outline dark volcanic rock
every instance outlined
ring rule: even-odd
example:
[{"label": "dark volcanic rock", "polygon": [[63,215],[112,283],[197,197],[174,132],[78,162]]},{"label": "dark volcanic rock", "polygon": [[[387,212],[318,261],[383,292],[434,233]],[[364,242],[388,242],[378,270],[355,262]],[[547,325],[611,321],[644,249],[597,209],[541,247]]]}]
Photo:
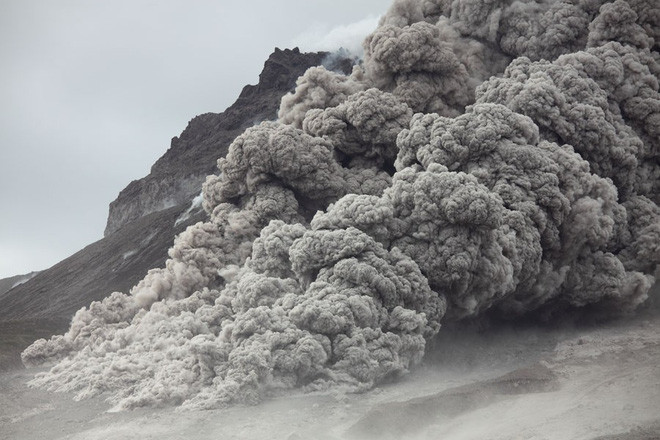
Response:
[{"label": "dark volcanic rock", "polygon": [[184,230],[188,225],[204,219],[206,215],[203,211],[194,213],[186,220],[175,225],[177,219],[188,209],[189,205],[184,204],[147,215],[83,249],[52,267],[41,272],[29,281],[14,288],[0,295],[0,322],[36,320],[44,319],[53,320],[69,320],[77,310],[93,301],[102,299],[114,291],[128,292],[151,268],[163,266],[174,236]]},{"label": "dark volcanic rock", "polygon": [[[301,53],[298,49],[282,50],[276,48],[265,63],[264,68],[260,75],[258,84],[245,86],[236,102],[222,113],[206,113],[193,118],[179,137],[174,137],[168,150],[152,167],[149,175],[128,185],[111,204],[105,234],[110,234],[124,225],[150,213],[162,210],[181,203],[186,203],[199,193],[206,176],[215,173],[217,159],[224,156],[232,140],[247,128],[264,120],[275,119],[281,97],[295,87],[296,79],[310,67],[320,65],[328,54],[324,52],[314,53]],[[336,63],[336,68],[349,69],[352,63],[345,60],[341,63]]]}]

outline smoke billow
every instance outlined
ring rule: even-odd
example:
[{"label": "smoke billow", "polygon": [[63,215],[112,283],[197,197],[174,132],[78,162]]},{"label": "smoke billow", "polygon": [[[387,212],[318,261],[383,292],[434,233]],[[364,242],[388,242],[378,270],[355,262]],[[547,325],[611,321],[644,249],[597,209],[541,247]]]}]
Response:
[{"label": "smoke billow", "polygon": [[31,384],[53,390],[76,391],[78,398],[105,393],[118,408],[169,405],[207,409],[235,402],[254,403],[269,394],[297,387],[314,390],[338,387],[357,392],[404,374],[422,359],[426,345],[445,323],[490,313],[513,318],[541,310],[591,307],[610,314],[632,311],[645,301],[660,264],[660,95],[658,91],[660,10],[653,0],[515,2],[506,0],[396,0],[377,28],[364,42],[365,58],[348,77],[316,66],[299,79],[295,91],[282,99],[278,120],[250,128],[233,142],[226,157],[218,160],[219,174],[208,178],[202,191],[209,220],[192,226],[176,238],[164,268],[154,269],[128,294],[116,293],[77,312],[67,334],[36,342],[22,354],[27,365],[58,361],[50,371],[38,375]]}]

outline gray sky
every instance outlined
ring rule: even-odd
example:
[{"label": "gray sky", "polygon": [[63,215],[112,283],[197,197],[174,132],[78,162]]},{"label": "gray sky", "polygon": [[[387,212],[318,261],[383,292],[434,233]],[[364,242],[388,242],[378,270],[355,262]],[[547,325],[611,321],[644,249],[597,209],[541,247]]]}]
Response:
[{"label": "gray sky", "polygon": [[101,0],[0,0],[0,278],[47,268],[102,237],[109,204],[130,181],[147,175],[152,164],[167,150],[171,138],[179,134],[196,114],[222,111],[234,101],[245,84],[255,84],[264,62],[275,46],[282,48],[298,45],[304,50],[330,49],[340,45],[357,45],[359,35],[376,26],[377,17],[385,12],[391,0],[337,0],[327,1],[281,0],[235,1]]}]

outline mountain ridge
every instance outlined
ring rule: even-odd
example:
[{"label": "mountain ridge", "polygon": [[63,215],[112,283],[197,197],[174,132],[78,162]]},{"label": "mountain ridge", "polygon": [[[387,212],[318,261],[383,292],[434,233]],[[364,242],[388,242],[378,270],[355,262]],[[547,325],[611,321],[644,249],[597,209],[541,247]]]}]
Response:
[{"label": "mountain ridge", "polygon": [[193,117],[181,134],[173,138],[170,147],[152,166],[149,175],[130,183],[110,205],[108,224],[104,237],[38,274],[25,283],[14,286],[12,279],[10,288],[0,292],[0,323],[12,323],[49,321],[49,331],[64,331],[75,311],[91,302],[101,300],[115,290],[127,292],[152,268],[163,266],[175,236],[188,226],[206,218],[206,214],[199,207],[191,206],[191,201],[201,190],[201,185],[207,175],[216,172],[217,159],[224,156],[235,137],[247,127],[266,119],[275,119],[281,96],[294,89],[297,78],[309,68],[321,64],[327,56],[328,52],[302,53],[297,48],[281,50],[276,48],[266,61],[257,85],[246,85],[235,102],[222,113],[206,113]]},{"label": "mountain ridge", "polygon": [[[262,121],[276,118],[280,98],[295,87],[296,79],[310,67],[322,64],[329,54],[325,52],[303,53],[298,48],[281,50],[276,47],[265,63],[257,84],[244,86],[236,101],[221,113],[204,113],[191,119],[181,134],[172,138],[169,149],[154,163],[148,175],[128,184],[110,204],[108,219],[104,235],[114,232],[124,225],[150,213],[169,208],[181,203],[186,203],[199,193],[206,176],[215,173],[217,159],[224,156],[233,139],[249,127]],[[336,67],[347,70],[353,63],[339,62]]]}]

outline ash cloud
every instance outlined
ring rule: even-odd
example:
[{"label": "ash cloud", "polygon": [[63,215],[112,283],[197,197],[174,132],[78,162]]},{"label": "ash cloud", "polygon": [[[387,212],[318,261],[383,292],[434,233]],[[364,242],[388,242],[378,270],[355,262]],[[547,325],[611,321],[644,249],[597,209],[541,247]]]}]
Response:
[{"label": "ash cloud", "polygon": [[38,375],[31,384],[56,391],[76,391],[79,398],[106,393],[119,410],[138,406],[181,405],[188,408],[211,408],[237,402],[250,403],[292,388],[364,390],[406,373],[422,360],[426,346],[441,329],[441,323],[495,314],[508,318],[588,306],[610,314],[633,311],[645,301],[660,266],[660,146],[660,96],[658,92],[658,9],[652,0],[549,2],[397,0],[364,43],[364,60],[347,76],[316,66],[299,78],[295,92],[283,97],[278,122],[264,122],[238,137],[218,164],[220,174],[208,177],[202,194],[209,221],[196,224],[176,238],[164,268],[154,269],[128,294],[116,293],[77,312],[67,334],[36,342],[22,354],[27,365],[56,361],[52,370]]}]

